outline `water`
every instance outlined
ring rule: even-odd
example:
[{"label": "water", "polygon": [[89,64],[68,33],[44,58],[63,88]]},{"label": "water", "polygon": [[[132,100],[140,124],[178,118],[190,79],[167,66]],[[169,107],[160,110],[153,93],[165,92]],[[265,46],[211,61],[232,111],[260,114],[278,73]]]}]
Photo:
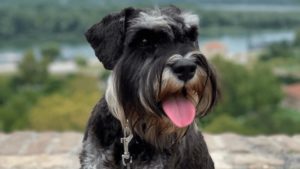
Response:
[{"label": "water", "polygon": [[[255,32],[250,34],[234,35],[225,35],[217,37],[211,38],[203,37],[199,38],[200,48],[204,45],[209,42],[216,41],[221,43],[227,48],[228,54],[233,55],[241,53],[245,53],[262,48],[271,43],[285,41],[291,42],[295,37],[295,32],[290,30],[285,30],[281,31]],[[78,56],[82,56],[88,58],[95,58],[94,52],[90,46],[86,43],[82,45],[73,45],[65,44],[61,45],[61,54],[64,59],[73,59]],[[13,50],[7,50],[5,51],[0,51],[0,64],[16,62],[22,58],[22,52]]]},{"label": "water", "polygon": [[[235,54],[244,53],[255,50],[260,49],[270,44],[275,42],[286,41],[290,42],[294,40],[295,36],[295,32],[294,31],[290,31],[284,30],[286,31],[264,32],[254,33],[250,35],[242,34],[244,35],[226,35],[218,37],[211,38],[199,38],[199,41],[200,47],[210,42],[215,41],[222,43],[227,49],[228,50],[228,54],[235,55]],[[72,58],[73,56],[77,56],[79,55],[89,57],[94,57],[94,53],[91,47],[87,44],[85,45],[76,46],[64,45],[62,47],[62,53],[65,58]]]},{"label": "water", "polygon": [[263,4],[240,4],[206,4],[201,8],[208,10],[214,10],[229,11],[254,12],[282,12],[280,13],[289,12],[299,12],[300,10],[300,6],[298,5],[287,4],[283,5],[279,5]]},{"label": "water", "polygon": [[226,35],[214,38],[201,38],[199,39],[200,45],[200,47],[204,45],[209,42],[216,41],[221,43],[227,48],[228,52],[229,55],[233,55],[241,53],[245,53],[265,47],[270,44],[276,42],[284,41],[291,42],[294,40],[295,36],[295,32],[293,31],[277,31],[275,32],[263,32],[253,33],[250,35],[243,34],[243,35],[234,36],[230,35]]}]

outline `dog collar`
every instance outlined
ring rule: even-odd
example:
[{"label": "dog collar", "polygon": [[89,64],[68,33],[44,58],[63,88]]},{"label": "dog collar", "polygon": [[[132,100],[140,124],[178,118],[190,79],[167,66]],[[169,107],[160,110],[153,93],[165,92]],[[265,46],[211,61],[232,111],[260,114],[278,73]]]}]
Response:
[{"label": "dog collar", "polygon": [[124,135],[122,139],[121,137],[121,142],[123,145],[124,149],[124,153],[122,155],[122,162],[125,167],[127,167],[127,169],[130,169],[130,165],[132,162],[132,156],[130,155],[129,148],[129,144],[133,137],[133,135],[130,128],[129,128],[128,124],[128,120],[126,120],[125,127],[124,126],[123,131]]}]

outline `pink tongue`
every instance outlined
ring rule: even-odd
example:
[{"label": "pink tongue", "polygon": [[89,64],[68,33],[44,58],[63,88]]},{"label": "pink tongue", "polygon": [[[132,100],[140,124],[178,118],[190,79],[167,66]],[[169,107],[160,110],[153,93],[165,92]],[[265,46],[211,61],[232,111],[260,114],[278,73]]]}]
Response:
[{"label": "pink tongue", "polygon": [[177,96],[175,97],[171,97],[163,101],[163,105],[162,105],[165,112],[169,118],[175,125],[179,127],[183,127],[187,126],[192,123],[195,117],[195,108],[191,101],[183,97],[179,97]]}]

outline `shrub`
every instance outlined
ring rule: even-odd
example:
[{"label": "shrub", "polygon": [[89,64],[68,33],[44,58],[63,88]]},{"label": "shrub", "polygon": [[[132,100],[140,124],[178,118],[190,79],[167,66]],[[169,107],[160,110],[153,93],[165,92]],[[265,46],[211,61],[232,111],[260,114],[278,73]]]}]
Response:
[{"label": "shrub", "polygon": [[212,112],[208,116],[207,118],[203,119],[203,125],[205,130],[212,132],[220,132],[229,131],[244,134],[269,133],[276,133],[281,131],[279,127],[274,127],[269,130],[266,129],[276,124],[276,126],[284,124],[278,122],[279,119],[270,118],[280,109],[280,103],[282,99],[282,93],[279,81],[276,78],[272,73],[270,68],[262,64],[257,63],[249,66],[239,65],[225,60],[217,56],[213,61],[218,73],[222,96],[219,102]]},{"label": "shrub", "polygon": [[38,130],[56,130],[60,131],[67,130],[73,130],[82,131],[84,128],[90,113],[94,105],[98,100],[102,94],[97,86],[97,80],[96,78],[80,76],[76,76],[70,79],[67,84],[68,88],[64,91],[60,93],[57,93],[41,98],[37,103],[31,110],[29,114],[29,121],[31,129]]},{"label": "shrub", "polygon": [[255,132],[250,129],[244,126],[242,122],[235,118],[228,115],[228,113],[224,113],[224,114],[218,116],[211,121],[204,129],[204,131],[215,133],[233,132],[243,134],[252,134]]}]

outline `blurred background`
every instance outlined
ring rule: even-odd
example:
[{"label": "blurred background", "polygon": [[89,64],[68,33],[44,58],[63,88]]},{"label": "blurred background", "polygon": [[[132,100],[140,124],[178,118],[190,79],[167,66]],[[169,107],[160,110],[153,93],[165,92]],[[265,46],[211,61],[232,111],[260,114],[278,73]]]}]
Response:
[{"label": "blurred background", "polygon": [[198,14],[201,19],[201,25],[199,38],[201,50],[213,64],[217,70],[222,92],[222,97],[217,107],[206,118],[200,119],[198,124],[204,131],[212,133],[232,132],[246,135],[269,134],[291,134],[300,133],[300,0],[189,0],[185,1],[173,0],[124,0],[120,1],[106,0],[25,0],[0,0],[0,132],[10,132],[18,130],[53,131],[83,131],[87,120],[94,105],[104,93],[107,78],[109,74],[98,61],[85,39],[83,34],[92,25],[111,12],[120,10],[128,6],[141,7],[163,6],[173,4],[184,9]]}]

